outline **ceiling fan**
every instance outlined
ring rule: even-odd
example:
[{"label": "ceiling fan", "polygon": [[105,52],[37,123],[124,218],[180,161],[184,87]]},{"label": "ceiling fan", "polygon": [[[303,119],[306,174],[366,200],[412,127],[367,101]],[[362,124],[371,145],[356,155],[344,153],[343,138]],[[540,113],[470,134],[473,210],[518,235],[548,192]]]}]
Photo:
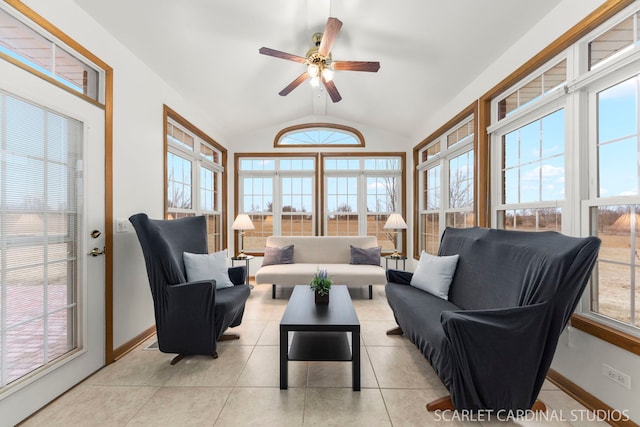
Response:
[{"label": "ceiling fan", "polygon": [[331,55],[331,49],[342,26],[340,19],[329,17],[323,33],[315,33],[312,37],[315,46],[308,51],[305,57],[295,55],[265,47],[259,48],[259,53],[308,65],[307,69],[280,92],[280,96],[286,96],[310,76],[312,86],[317,87],[322,82],[334,103],[342,99],[332,79],[334,70],[377,72],[380,67],[379,62],[363,61],[333,61]]}]

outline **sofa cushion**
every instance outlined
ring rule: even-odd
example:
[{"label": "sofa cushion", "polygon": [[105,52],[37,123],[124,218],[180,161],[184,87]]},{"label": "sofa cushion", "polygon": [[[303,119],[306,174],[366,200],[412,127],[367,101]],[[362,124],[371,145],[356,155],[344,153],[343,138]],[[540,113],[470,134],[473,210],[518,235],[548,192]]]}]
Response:
[{"label": "sofa cushion", "polygon": [[418,265],[412,277],[410,284],[413,286],[445,300],[448,300],[449,289],[458,263],[459,255],[443,256],[434,256],[423,251],[420,258]]},{"label": "sofa cushion", "polygon": [[329,264],[342,263],[349,264],[351,257],[350,245],[364,248],[379,247],[376,236],[267,236],[266,246],[275,247],[282,247],[295,244],[294,263],[320,264],[325,263]]},{"label": "sofa cushion", "polygon": [[364,248],[356,247],[350,244],[351,253],[351,257],[350,264],[359,265],[380,265],[381,247]]},{"label": "sofa cushion", "polygon": [[430,362],[447,387],[452,375],[452,359],[447,338],[441,324],[441,314],[445,311],[455,311],[460,309],[450,302],[434,296],[419,289],[411,286],[394,283],[387,283],[385,291],[388,302],[394,313],[397,323],[402,329],[405,336],[416,345]]},{"label": "sofa cushion", "polygon": [[263,266],[255,273],[255,279],[257,284],[272,284],[289,286],[307,284],[311,281],[316,272],[320,269],[326,269],[330,278],[334,284],[341,284],[357,286],[364,285],[382,284],[386,283],[386,277],[384,268],[380,266],[364,265],[338,264],[294,263],[296,264],[276,265]]},{"label": "sofa cushion", "polygon": [[266,246],[264,251],[263,266],[269,265],[286,264],[292,264],[294,256],[294,245],[289,245],[282,247],[274,247]]},{"label": "sofa cushion", "polygon": [[216,284],[216,289],[221,289],[233,286],[228,274],[227,255],[227,249],[222,251],[208,254],[197,254],[186,252],[182,253],[188,282],[193,282],[205,280],[215,280]]},{"label": "sofa cushion", "polygon": [[386,284],[386,278],[385,269],[378,265],[364,265],[342,264],[319,264],[320,269],[326,269],[330,278],[334,284],[343,284],[356,286],[360,285],[365,286],[365,285]]}]

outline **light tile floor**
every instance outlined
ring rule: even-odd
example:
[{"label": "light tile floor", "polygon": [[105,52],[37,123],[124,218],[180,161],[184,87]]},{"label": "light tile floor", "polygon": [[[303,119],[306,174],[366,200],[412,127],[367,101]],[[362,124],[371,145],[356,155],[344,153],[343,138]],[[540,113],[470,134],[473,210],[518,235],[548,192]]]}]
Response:
[{"label": "light tile floor", "polygon": [[173,367],[168,363],[173,356],[144,348],[155,340],[148,341],[118,361],[96,373],[26,421],[24,426],[267,426],[431,426],[442,425],[486,427],[497,424],[540,426],[570,426],[583,427],[585,423],[573,422],[568,415],[573,410],[585,410],[582,406],[549,382],[545,383],[540,397],[559,417],[520,419],[498,422],[496,418],[480,421],[454,418],[427,412],[424,404],[447,393],[427,361],[413,344],[403,337],[385,335],[385,331],[395,326],[392,313],[387,304],[382,285],[374,287],[374,299],[368,300],[366,288],[352,290],[351,294],[361,323],[362,346],[362,391],[351,391],[351,363],[325,362],[289,362],[289,390],[279,390],[278,337],[280,319],[284,311],[291,289],[278,289],[278,299],[271,300],[271,286],[255,286],[248,301],[242,325],[233,331],[241,334],[241,340],[220,342],[217,361],[207,357],[187,357]]}]

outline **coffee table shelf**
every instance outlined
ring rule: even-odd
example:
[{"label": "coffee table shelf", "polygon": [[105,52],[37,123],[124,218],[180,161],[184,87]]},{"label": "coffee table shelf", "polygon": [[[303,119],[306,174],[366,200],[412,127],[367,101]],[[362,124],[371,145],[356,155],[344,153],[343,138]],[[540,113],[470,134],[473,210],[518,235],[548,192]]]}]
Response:
[{"label": "coffee table shelf", "polygon": [[352,361],[351,349],[346,332],[307,332],[299,331],[294,333],[289,350],[288,357],[288,361]]}]

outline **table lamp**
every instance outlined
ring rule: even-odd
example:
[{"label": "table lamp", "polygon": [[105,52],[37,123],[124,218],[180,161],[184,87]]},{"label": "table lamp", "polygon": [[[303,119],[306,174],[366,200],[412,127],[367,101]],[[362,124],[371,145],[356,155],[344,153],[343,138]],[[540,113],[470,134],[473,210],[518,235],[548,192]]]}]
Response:
[{"label": "table lamp", "polygon": [[247,214],[239,214],[235,219],[232,225],[232,230],[240,230],[240,252],[237,256],[237,258],[246,258],[246,254],[243,251],[243,238],[245,230],[254,230],[255,226]]},{"label": "table lamp", "polygon": [[394,229],[393,233],[394,251],[391,257],[396,258],[400,258],[400,255],[397,250],[397,238],[398,230],[403,229],[407,229],[407,224],[399,213],[392,213],[388,218],[383,228],[386,229]]}]

